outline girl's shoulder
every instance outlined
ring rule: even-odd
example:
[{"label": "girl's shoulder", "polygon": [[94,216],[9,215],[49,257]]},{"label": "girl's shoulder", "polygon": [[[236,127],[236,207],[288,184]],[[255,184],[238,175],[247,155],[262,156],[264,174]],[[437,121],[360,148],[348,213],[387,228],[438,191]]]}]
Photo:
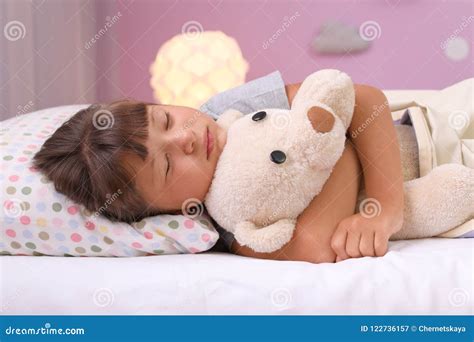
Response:
[{"label": "girl's shoulder", "polygon": [[286,91],[286,87],[279,71],[275,71],[271,73],[253,80],[241,85],[219,93],[213,96],[200,107],[199,110],[211,116],[215,119],[227,109],[232,108],[246,114],[262,109],[269,108],[274,108],[289,109],[290,107]]}]

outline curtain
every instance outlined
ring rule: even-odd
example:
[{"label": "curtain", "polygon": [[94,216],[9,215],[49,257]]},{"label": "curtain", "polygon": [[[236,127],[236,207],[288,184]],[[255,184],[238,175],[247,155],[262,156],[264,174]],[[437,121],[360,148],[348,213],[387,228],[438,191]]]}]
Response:
[{"label": "curtain", "polygon": [[67,104],[85,104],[116,97],[121,95],[118,87],[106,87],[105,82],[114,82],[118,76],[118,69],[111,69],[104,77],[104,72],[118,54],[116,45],[112,40],[116,34],[113,25],[104,32],[104,28],[117,11],[113,1],[70,0],[66,1],[54,0],[0,0],[0,21],[2,33],[0,41],[0,120],[40,109]]}]

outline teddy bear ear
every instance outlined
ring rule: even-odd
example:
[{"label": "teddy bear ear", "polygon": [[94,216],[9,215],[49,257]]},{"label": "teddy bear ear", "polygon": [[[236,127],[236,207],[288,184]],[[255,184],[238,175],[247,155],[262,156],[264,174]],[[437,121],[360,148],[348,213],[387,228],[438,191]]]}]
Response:
[{"label": "teddy bear ear", "polygon": [[239,111],[235,109],[229,109],[220,115],[216,122],[217,124],[227,130],[235,121],[244,116],[244,114]]},{"label": "teddy bear ear", "polygon": [[335,119],[332,113],[325,109],[319,106],[311,106],[307,112],[307,116],[316,132],[325,133],[331,131],[334,125]]},{"label": "teddy bear ear", "polygon": [[293,99],[291,109],[297,109],[305,106],[309,102],[315,103],[319,102],[329,107],[336,116],[341,119],[346,129],[349,127],[353,114],[355,102],[355,92],[353,83],[350,77],[344,72],[334,69],[322,69],[312,74],[305,78]]},{"label": "teddy bear ear", "polygon": [[350,79],[346,74],[336,69],[322,69],[309,75],[304,79],[294,97],[292,103],[292,108],[297,107],[309,101],[319,101],[324,103],[331,107],[332,103],[338,100],[328,95],[332,94],[334,88],[339,88]]}]

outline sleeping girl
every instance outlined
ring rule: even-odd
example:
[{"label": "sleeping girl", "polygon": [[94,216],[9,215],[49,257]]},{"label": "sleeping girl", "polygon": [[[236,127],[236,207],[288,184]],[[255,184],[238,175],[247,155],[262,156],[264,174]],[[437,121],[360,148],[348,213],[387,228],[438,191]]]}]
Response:
[{"label": "sleeping girl", "polygon": [[[123,193],[101,213],[113,221],[135,222],[149,216],[164,214],[181,214],[184,201],[193,198],[203,202],[210,186],[219,157],[226,143],[226,132],[216,124],[215,119],[226,109],[232,107],[246,114],[262,108],[289,108],[300,84],[285,85],[279,72],[275,72],[214,96],[198,109],[167,104],[157,104],[125,99],[106,104],[96,104],[80,111],[56,130],[34,157],[34,165],[54,183],[57,190],[91,211],[97,211],[107,199],[106,195],[121,189]],[[258,253],[238,243],[231,234],[218,227],[220,241],[231,253],[251,257],[278,260],[306,261],[316,263],[337,261],[365,256],[383,256],[387,251],[389,238],[403,226],[403,180],[399,146],[387,100],[381,90],[367,85],[355,84],[356,101],[353,118],[349,131],[354,131],[370,119],[370,125],[356,135],[350,135],[343,153],[322,190],[298,218],[296,228],[291,240],[279,250],[269,253]],[[363,180],[368,197],[377,198],[384,210],[376,217],[369,220],[356,212],[357,195]],[[114,120],[105,128],[98,121],[101,113],[109,113]],[[373,109],[378,107],[378,116],[372,116]]]}]

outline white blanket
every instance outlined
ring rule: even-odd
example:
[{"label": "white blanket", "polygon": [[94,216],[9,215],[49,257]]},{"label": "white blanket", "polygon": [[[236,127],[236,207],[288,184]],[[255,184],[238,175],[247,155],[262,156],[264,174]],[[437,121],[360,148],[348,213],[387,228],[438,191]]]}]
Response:
[{"label": "white blanket", "polygon": [[437,91],[415,91],[411,90],[403,91],[385,91],[391,111],[396,113],[407,110],[416,134],[419,152],[420,164],[420,176],[424,176],[438,165],[449,163],[459,163],[474,169],[474,105],[473,101],[474,89],[474,78],[469,78]]},{"label": "white blanket", "polygon": [[81,258],[10,256],[0,257],[1,293],[1,306],[3,314],[172,314],[354,314],[422,315],[426,314],[473,315],[473,255],[474,239],[431,239],[389,242],[389,251],[384,257],[351,259],[335,264],[313,264],[302,262],[261,260],[220,253],[208,253],[192,255],[172,255],[126,258]]},{"label": "white blanket", "polygon": [[[469,78],[439,90],[388,90],[384,91],[389,103],[393,118],[400,119],[403,113],[407,112],[416,134],[418,149],[420,177],[425,176],[436,166],[448,163],[459,163],[474,169],[474,104],[473,100],[474,90],[474,78]],[[450,238],[463,237],[474,237],[474,218],[438,236]],[[405,115],[402,120],[409,119]]]}]

